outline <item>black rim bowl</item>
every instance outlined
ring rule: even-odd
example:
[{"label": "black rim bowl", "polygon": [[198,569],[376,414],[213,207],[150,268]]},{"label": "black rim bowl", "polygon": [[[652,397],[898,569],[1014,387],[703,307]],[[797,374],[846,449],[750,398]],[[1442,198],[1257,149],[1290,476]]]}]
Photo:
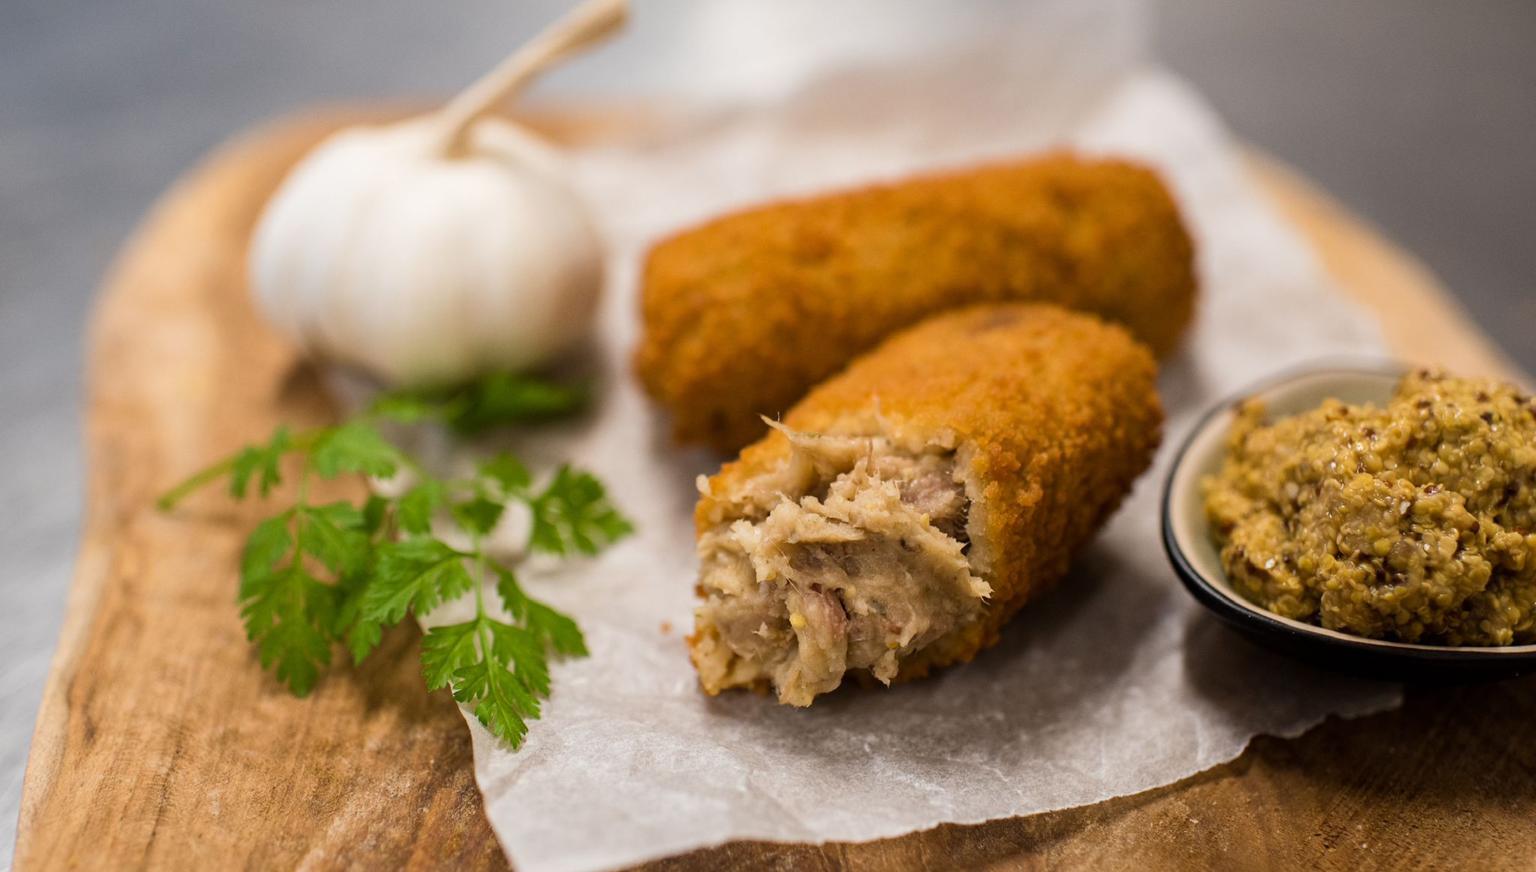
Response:
[{"label": "black rim bowl", "polygon": [[1324,396],[1338,396],[1348,402],[1382,401],[1404,369],[1397,365],[1376,362],[1346,364],[1332,363],[1289,372],[1243,391],[1204,414],[1180,447],[1165,483],[1161,508],[1161,531],[1164,548],[1183,586],[1221,621],[1262,645],[1329,670],[1416,683],[1474,681],[1512,676],[1536,670],[1536,645],[1501,647],[1457,647],[1389,642],[1358,637],[1281,617],[1248,601],[1231,588],[1215,555],[1199,494],[1199,480],[1221,461],[1235,406],[1245,398],[1264,397],[1273,414],[1284,415],[1315,407]]}]

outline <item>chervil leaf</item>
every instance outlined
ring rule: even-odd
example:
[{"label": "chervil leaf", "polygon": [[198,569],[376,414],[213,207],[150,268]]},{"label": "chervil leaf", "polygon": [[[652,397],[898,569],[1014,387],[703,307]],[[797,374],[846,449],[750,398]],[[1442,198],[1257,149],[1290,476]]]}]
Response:
[{"label": "chervil leaf", "polygon": [[321,671],[330,661],[332,640],[329,631],[335,610],[334,588],[320,581],[298,566],[293,566],[276,576],[274,584],[257,592],[256,596],[246,601],[242,611],[246,618],[248,637],[258,645],[259,659],[264,667],[273,669],[278,680],[284,682],[295,695],[302,697],[312,690]]},{"label": "chervil leaf", "polygon": [[476,631],[479,626],[479,620],[472,620],[465,623],[441,626],[430,629],[422,641],[422,660],[425,678],[429,690],[436,690],[449,685],[455,673],[472,665],[479,657],[476,641]]},{"label": "chervil leaf", "polygon": [[[362,564],[353,572],[337,577],[337,593],[340,603],[331,631],[333,638],[344,641],[355,663],[361,663],[372,650],[377,647],[382,637],[382,627],[379,622],[362,620],[362,599],[372,579],[372,568],[375,544],[370,534],[365,534],[368,551]],[[365,509],[365,526],[369,523]]]},{"label": "chervil leaf", "polygon": [[361,619],[386,624],[399,623],[408,612],[424,614],[443,601],[457,597],[471,590],[473,582],[462,561],[471,555],[452,548],[440,541],[431,539],[410,539],[380,547],[374,567],[374,575],[362,596]]},{"label": "chervil leaf", "polygon": [[444,414],[446,400],[439,394],[406,389],[387,392],[379,395],[369,407],[369,415],[409,424],[441,419]]},{"label": "chervil leaf", "polygon": [[583,386],[564,385],[533,376],[502,373],[487,377],[466,387],[460,394],[461,402],[445,419],[445,424],[462,433],[472,433],[503,424],[542,421],[568,416],[582,409],[588,400],[588,390]]},{"label": "chervil leaf", "polygon": [[322,477],[331,478],[342,473],[353,472],[378,477],[387,477],[395,473],[401,462],[401,455],[375,428],[364,423],[355,421],[340,426],[323,434],[316,442],[311,457],[312,466]]},{"label": "chervil leaf", "polygon": [[482,536],[489,533],[496,525],[505,510],[503,504],[483,497],[478,497],[452,505],[452,513],[459,526],[467,532],[476,536]]},{"label": "chervil leaf", "polygon": [[408,389],[392,391],[378,397],[370,408],[369,415],[407,423],[436,420],[461,433],[473,433],[498,425],[544,421],[572,414],[585,406],[589,393],[583,385],[565,385],[527,374],[498,373],[458,387],[443,389]]},{"label": "chervil leaf", "polygon": [[520,746],[527,732],[527,719],[538,718],[538,701],[501,664],[492,659],[483,659],[456,672],[452,684],[453,697],[462,704],[468,705],[479,721],[498,738],[507,743],[515,750]]},{"label": "chervil leaf", "polygon": [[563,465],[545,490],[530,502],[533,518],[530,544],[532,549],[565,556],[573,551],[588,555],[594,555],[604,547],[632,532],[633,526],[608,502],[602,483],[590,474]]},{"label": "chervil leaf", "polygon": [[265,497],[281,480],[281,459],[292,445],[289,431],[286,426],[279,426],[268,443],[246,446],[233,458],[230,470],[230,493],[236,499],[243,499],[253,478],[257,481],[259,495]]},{"label": "chervil leaf", "polygon": [[486,378],[472,395],[473,401],[468,411],[454,423],[460,428],[542,420],[569,415],[583,408],[591,394],[585,384],[563,384],[527,375],[502,374]]},{"label": "chervil leaf", "polygon": [[495,589],[507,613],[519,622],[523,622],[527,616],[530,599],[522,590],[513,571],[500,563],[490,562],[488,564],[497,580]]},{"label": "chervil leaf", "polygon": [[540,712],[538,698],[547,697],[550,691],[549,667],[544,641],[536,633],[487,618],[493,641],[493,652],[497,659],[511,665],[514,678],[535,698],[531,709],[530,718],[537,718]]},{"label": "chervil leaf", "polygon": [[489,562],[489,566],[497,580],[496,591],[505,609],[515,620],[522,621],[525,614],[528,598],[522,591],[512,570],[501,563]]},{"label": "chervil leaf", "polygon": [[295,694],[303,697],[312,689],[322,668],[330,661],[331,633],[337,610],[336,589],[312,576],[304,567],[300,542],[291,535],[287,527],[295,512],[288,512],[260,523],[249,538],[243,559],[240,599],[247,635],[257,646],[262,666],[275,669],[276,677],[288,685]]},{"label": "chervil leaf", "polygon": [[579,626],[568,616],[536,600],[529,600],[528,611],[525,621],[527,628],[545,641],[557,652],[563,655],[575,657],[585,657],[589,653]]},{"label": "chervil leaf", "polygon": [[445,499],[445,492],[441,482],[434,480],[427,480],[415,486],[400,498],[397,508],[397,516],[402,529],[412,535],[425,535],[430,532],[432,519],[437,509]]},{"label": "chervil leaf", "polygon": [[500,564],[492,563],[491,567],[497,578],[496,590],[507,612],[543,642],[547,643],[558,653],[569,656],[584,657],[588,654],[583,635],[575,622],[564,614],[528,596],[522,590],[512,570]]},{"label": "chervil leaf", "polygon": [[370,537],[376,536],[382,528],[389,515],[390,501],[377,495],[371,495],[365,502],[362,510],[363,522],[363,532]]},{"label": "chervil leaf", "polygon": [[481,464],[478,470],[480,477],[496,483],[504,494],[521,493],[532,483],[530,473],[521,461],[509,453],[501,453]]},{"label": "chervil leaf", "polygon": [[348,651],[351,655],[355,664],[361,664],[380,643],[382,639],[382,625],[379,621],[361,618],[355,614],[342,622],[347,628],[342,634]]},{"label": "chervil leaf", "polygon": [[279,566],[288,555],[293,546],[293,539],[288,528],[290,513],[286,512],[260,522],[248,537],[242,557],[242,598],[246,595],[244,586],[265,581],[279,571]]},{"label": "chervil leaf", "polygon": [[339,577],[351,575],[362,569],[368,560],[371,549],[364,514],[354,506],[343,501],[320,506],[299,506],[294,515],[300,550],[313,556]]},{"label": "chervil leaf", "polygon": [[[496,569],[498,594],[512,618],[504,623],[488,614],[482,597],[476,596],[473,620],[430,630],[422,643],[422,667],[429,687],[445,687],[501,740],[518,747],[550,691],[549,658],[555,654],[579,656],[588,653],[580,630],[570,617],[526,595],[510,568],[498,564],[478,543],[502,520],[508,499],[527,503],[533,517],[528,551],[591,554],[630,532],[630,524],[611,506],[600,483],[589,474],[563,467],[541,492],[532,492],[530,471],[509,453],[487,459],[469,480],[437,480],[387,442],[370,420],[439,421],[459,431],[567,414],[581,407],[586,391],[525,376],[500,375],[454,390],[385,394],[361,420],[293,435],[280,427],[266,443],[256,443],[201,470],[161,496],[156,504],[168,511],[193,491],[228,477],[231,493],[239,499],[255,488],[265,494],[280,481],[285,454],[302,454],[307,468],[325,479],[346,473],[386,478],[408,465],[422,481],[397,499],[374,495],[359,503],[308,504],[300,487],[298,503],[253,529],[242,557],[239,599],[243,622],[263,664],[297,695],[310,693],[330,660],[334,643],[341,642],[359,663],[379,646],[384,628],[476,589],[469,562]],[[475,544],[468,552],[433,537],[434,518],[449,513]]]},{"label": "chervil leaf", "polygon": [[587,405],[588,390],[580,385],[566,385],[533,376],[510,373],[496,373],[453,390],[439,391],[433,397],[438,403],[438,419],[461,433],[472,433],[506,424],[524,424],[572,415]]},{"label": "chervil leaf", "polygon": [[470,708],[480,722],[495,735],[515,748],[520,745],[527,731],[527,722],[540,716],[539,696],[548,694],[549,686],[547,662],[541,644],[524,630],[482,616],[473,622],[479,645],[477,654],[454,671],[449,682],[454,698]]}]

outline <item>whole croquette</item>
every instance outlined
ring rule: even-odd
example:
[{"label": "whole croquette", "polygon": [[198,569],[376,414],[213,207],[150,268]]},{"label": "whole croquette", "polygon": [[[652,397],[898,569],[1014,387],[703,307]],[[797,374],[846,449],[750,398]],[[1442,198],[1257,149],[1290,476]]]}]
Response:
[{"label": "whole croquette", "polygon": [[1192,245],[1171,195],[1153,171],[1122,161],[1085,159],[1063,154],[762,207],[724,217],[655,246],[645,267],[642,296],[643,337],[635,355],[636,369],[648,393],[670,412],[675,438],[732,453],[766,431],[760,416],[778,417],[816,384],[895,331],[940,311],[981,302],[1040,300],[1092,312],[1125,325],[1160,356],[1173,349],[1192,316],[1196,293]]},{"label": "whole croquette", "polygon": [[696,517],[702,598],[689,648],[704,690],[711,694],[733,687],[775,688],[781,702],[802,706],[838,686],[848,671],[888,682],[920,677],[934,667],[968,660],[997,640],[1000,628],[1025,602],[1064,575],[1075,552],[1092,537],[1147,467],[1159,440],[1162,417],[1152,353],[1120,327],[1048,304],[990,304],[940,315],[893,337],[809,394],[770,433],[701,485]]}]

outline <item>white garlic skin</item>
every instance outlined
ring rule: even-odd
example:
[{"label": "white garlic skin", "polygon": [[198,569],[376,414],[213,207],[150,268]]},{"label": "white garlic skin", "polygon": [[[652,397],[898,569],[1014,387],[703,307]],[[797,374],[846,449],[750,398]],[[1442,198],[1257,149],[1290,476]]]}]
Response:
[{"label": "white garlic skin", "polygon": [[510,122],[488,119],[475,124],[463,155],[444,156],[440,131],[428,118],[391,125],[345,129],[322,142],[293,169],[266,206],[250,245],[250,273],[255,296],[266,318],[313,356],[357,365],[394,384],[416,386],[450,384],[495,371],[527,369],[550,360],[580,340],[592,322],[603,283],[602,248],[589,216],[554,150]]}]

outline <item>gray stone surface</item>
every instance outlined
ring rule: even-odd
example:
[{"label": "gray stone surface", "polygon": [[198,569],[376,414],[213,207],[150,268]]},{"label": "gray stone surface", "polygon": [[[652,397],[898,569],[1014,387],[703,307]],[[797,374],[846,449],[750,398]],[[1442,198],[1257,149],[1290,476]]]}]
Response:
[{"label": "gray stone surface", "polygon": [[1527,372],[1536,372],[1536,344],[1529,338],[1536,319],[1536,97],[1536,4],[1519,0],[1446,3],[1429,0],[1283,1],[1166,0],[1158,38],[1160,56],[1199,86],[1237,132],[1301,169],[1435,270],[1480,323]]},{"label": "gray stone surface", "polygon": [[[58,628],[73,562],[83,479],[79,437],[83,331],[92,293],[119,242],[164,185],[230,132],[304,103],[371,96],[441,93],[468,79],[563,5],[552,0],[457,0],[449,5],[408,0],[266,0],[256,3],[185,0],[8,0],[0,6],[0,552],[6,556],[0,576],[0,869],[9,865],[23,767],[38,698]],[[1536,314],[1527,278],[1536,273],[1536,163],[1531,156],[1536,127],[1536,4],[1515,0],[1378,0],[1265,2],[1261,0],[1167,0],[1156,40],[1163,58],[1202,87],[1238,132],[1311,174],[1438,270],[1480,321],[1529,370],[1536,371],[1536,346],[1525,340]]]}]

